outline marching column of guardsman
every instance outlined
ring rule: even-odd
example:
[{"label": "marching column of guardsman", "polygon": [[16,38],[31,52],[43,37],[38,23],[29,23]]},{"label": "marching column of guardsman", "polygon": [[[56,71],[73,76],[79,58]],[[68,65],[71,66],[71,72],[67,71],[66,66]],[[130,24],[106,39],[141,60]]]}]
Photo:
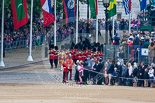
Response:
[{"label": "marching column of guardsman", "polygon": [[[67,83],[66,82],[67,79],[68,81],[68,77],[69,75],[69,79],[72,80],[73,64],[75,64],[76,73],[75,74],[75,79],[77,83],[83,83],[87,84],[87,80],[91,78],[93,78],[98,74],[95,74],[89,71],[95,71],[100,70],[94,66],[96,65],[96,66],[98,65],[98,61],[100,61],[101,57],[103,60],[103,45],[100,45],[100,43],[93,43],[91,44],[88,39],[85,39],[85,41],[77,43],[76,45],[73,43],[72,42],[71,46],[70,50],[62,48],[60,49],[62,50],[58,51],[58,46],[50,45],[49,54],[50,64],[52,69],[54,67],[53,65],[54,63],[56,69],[58,66],[58,59],[59,61],[59,65],[61,65],[61,69],[63,72],[63,82]],[[97,79],[94,79],[94,85],[96,80]],[[84,80],[81,80],[82,79]]]},{"label": "marching column of guardsman", "polygon": [[[91,72],[92,71],[99,72],[97,71],[102,70],[100,69],[102,68],[98,69],[98,64],[102,62],[103,58],[103,43],[102,45],[99,43],[94,43],[90,44],[90,43],[86,38],[85,41],[81,42],[77,44],[73,47],[71,47],[72,51],[71,54],[74,55],[75,58],[73,59],[75,59],[74,62],[78,60],[78,62],[79,64],[79,61],[81,61],[85,64],[81,64],[87,69],[84,69],[83,82],[83,83],[87,84],[87,80],[93,78],[94,84],[101,84],[99,83],[101,82],[97,83],[96,82],[98,78],[95,79],[95,78],[98,74]],[[76,68],[75,79],[75,81],[78,81],[79,79],[78,73],[78,69]],[[78,64],[77,65],[76,67],[78,67]],[[87,71],[90,70],[89,72]]]}]

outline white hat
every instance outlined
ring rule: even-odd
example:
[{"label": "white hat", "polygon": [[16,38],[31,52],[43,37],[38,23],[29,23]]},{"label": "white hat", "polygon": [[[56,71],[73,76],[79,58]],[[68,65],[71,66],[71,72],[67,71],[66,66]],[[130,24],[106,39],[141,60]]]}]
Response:
[{"label": "white hat", "polygon": [[76,63],[79,63],[79,60],[77,60]]}]

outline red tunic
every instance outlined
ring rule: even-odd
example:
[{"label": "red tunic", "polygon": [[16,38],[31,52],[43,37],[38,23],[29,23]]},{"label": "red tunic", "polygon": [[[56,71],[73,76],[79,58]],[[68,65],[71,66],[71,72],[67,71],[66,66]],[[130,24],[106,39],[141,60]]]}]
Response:
[{"label": "red tunic", "polygon": [[71,56],[72,60],[75,59],[75,55],[73,50],[72,49]]},{"label": "red tunic", "polygon": [[78,59],[80,61],[84,60],[83,59],[83,54],[81,54],[83,53],[79,54]]},{"label": "red tunic", "polygon": [[63,71],[66,72],[68,71],[68,67],[66,62],[63,62],[62,67],[63,65]]},{"label": "red tunic", "polygon": [[68,68],[68,69],[72,69],[73,64],[73,60],[71,59],[67,59],[66,61]]},{"label": "red tunic", "polygon": [[75,58],[76,59],[78,60],[79,58],[79,54],[76,53]]},{"label": "red tunic", "polygon": [[49,55],[50,58],[48,59],[54,59],[54,57],[55,51],[53,50],[52,49],[49,53],[50,57]]},{"label": "red tunic", "polygon": [[101,52],[100,51],[100,56],[104,57],[103,56],[103,53]]},{"label": "red tunic", "polygon": [[54,58],[54,59],[58,60],[58,51],[55,51]]},{"label": "red tunic", "polygon": [[89,52],[85,51],[85,56],[88,57],[88,53]]}]

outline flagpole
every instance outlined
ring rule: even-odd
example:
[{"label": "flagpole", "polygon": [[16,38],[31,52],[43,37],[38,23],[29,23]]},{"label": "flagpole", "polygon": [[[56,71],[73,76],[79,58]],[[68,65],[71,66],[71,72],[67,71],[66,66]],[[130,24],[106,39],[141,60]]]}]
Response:
[{"label": "flagpole", "polygon": [[77,7],[76,14],[76,45],[78,42],[78,8],[79,10],[78,5],[79,1],[77,0],[77,4],[76,9]]},{"label": "flagpole", "polygon": [[114,37],[114,31],[115,27],[114,29],[115,25],[114,21],[115,22],[114,20],[114,15],[112,18],[113,22],[113,26],[112,33],[112,37]]},{"label": "flagpole", "polygon": [[3,43],[4,39],[4,0],[3,0],[2,5],[2,21],[1,34],[1,58],[0,65],[1,67],[5,67],[5,65],[3,59],[3,51],[4,41]]},{"label": "flagpole", "polygon": [[96,44],[98,41],[98,13],[96,16]]},{"label": "flagpole", "polygon": [[54,13],[55,17],[54,26],[54,46],[56,46],[56,0],[54,2]]},{"label": "flagpole", "polygon": [[33,61],[32,54],[32,28],[33,14],[33,0],[31,0],[31,15],[30,28],[30,40],[29,51],[29,55],[27,61]]},{"label": "flagpole", "polygon": [[131,11],[129,14],[129,35],[131,32]]}]

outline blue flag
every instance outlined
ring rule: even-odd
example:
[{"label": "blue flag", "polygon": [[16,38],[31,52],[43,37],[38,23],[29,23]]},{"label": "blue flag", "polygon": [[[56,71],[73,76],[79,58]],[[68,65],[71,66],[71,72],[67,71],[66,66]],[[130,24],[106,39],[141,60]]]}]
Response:
[{"label": "blue flag", "polygon": [[148,0],[139,0],[140,2],[140,9],[141,11],[145,9],[146,7],[146,1]]},{"label": "blue flag", "polygon": [[65,12],[66,20],[66,24],[71,23],[69,22],[74,22],[75,20],[75,16],[76,18],[75,13],[76,15],[75,10],[76,12],[75,1],[77,0],[63,0],[63,3]]}]

